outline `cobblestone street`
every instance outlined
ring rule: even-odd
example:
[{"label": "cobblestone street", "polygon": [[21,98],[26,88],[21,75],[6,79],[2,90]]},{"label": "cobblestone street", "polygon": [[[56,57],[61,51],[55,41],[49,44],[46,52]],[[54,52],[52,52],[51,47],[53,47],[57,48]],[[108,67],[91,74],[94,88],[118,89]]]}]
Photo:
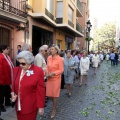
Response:
[{"label": "cobblestone street", "polygon": [[[105,60],[98,69],[97,73],[98,74],[94,75],[93,68],[90,68],[89,75],[89,82],[88,86],[85,86],[84,80],[83,83],[84,83],[82,87],[79,87],[79,84],[75,85],[73,85],[73,88],[72,97],[70,98],[69,99],[67,95],[65,95],[66,91],[66,89],[62,90],[61,93],[58,103],[57,109],[57,113],[55,118],[53,119],[56,120],[119,120],[120,118],[120,113],[119,115],[120,107],[120,91],[119,93],[120,85],[120,65],[116,66],[111,66],[110,63],[111,62],[107,63],[106,62]],[[43,117],[37,116],[37,120],[50,120],[50,117],[52,102],[49,100],[45,109],[45,113]],[[7,112],[7,113],[2,114],[2,118],[5,120],[16,120],[15,113],[13,110],[13,109],[9,110],[8,109]],[[10,112],[8,112],[8,111],[12,111]]]},{"label": "cobblestone street", "polygon": [[[93,68],[90,68],[89,75],[89,85],[86,87],[83,83],[83,86],[81,87],[74,85],[73,90],[72,96],[73,97],[69,98],[65,95],[66,91],[67,90],[62,90],[60,98],[58,104],[56,118],[55,116],[54,120],[119,120],[120,116],[119,112],[120,110],[120,95],[119,91],[120,81],[120,76],[119,72],[120,70],[119,66],[111,66],[110,63],[106,63],[106,61],[104,61],[98,70],[97,74],[95,75],[94,76]],[[45,113],[43,118],[42,119],[45,120],[49,120],[50,118],[51,104],[50,100],[49,103],[45,110]],[[37,120],[41,119],[40,118],[38,116]]]}]

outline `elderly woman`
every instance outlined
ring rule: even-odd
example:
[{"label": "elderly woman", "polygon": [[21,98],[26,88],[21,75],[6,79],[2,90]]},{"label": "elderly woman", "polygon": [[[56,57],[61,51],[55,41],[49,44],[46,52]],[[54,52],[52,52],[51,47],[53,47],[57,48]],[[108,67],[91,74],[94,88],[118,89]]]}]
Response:
[{"label": "elderly woman", "polygon": [[80,88],[82,86],[83,76],[87,77],[86,78],[86,82],[85,85],[89,84],[88,83],[88,73],[90,61],[88,57],[87,58],[87,54],[85,50],[83,53],[83,57],[81,57],[80,64],[80,70],[81,74],[80,81]]},{"label": "elderly woman", "polygon": [[50,49],[50,51],[51,55],[48,57],[47,62],[47,68],[46,75],[48,78],[46,86],[46,96],[51,97],[53,102],[51,117],[52,118],[54,118],[56,113],[56,109],[58,98],[60,93],[61,79],[61,75],[63,72],[64,68],[63,63],[63,59],[58,55],[60,52],[59,47],[57,45],[53,45]]},{"label": "elderly woman", "polygon": [[10,48],[6,45],[1,45],[0,48],[0,104],[1,110],[2,112],[6,112],[6,110],[4,106],[4,102],[5,104],[5,106],[9,106],[11,105],[10,96],[11,98],[10,92],[11,94],[11,90],[10,86],[12,82],[13,76],[13,67],[14,67],[10,57],[9,56]]},{"label": "elderly woman", "polygon": [[22,47],[23,52],[24,51],[27,51],[32,52],[32,46],[27,43],[25,43]]},{"label": "elderly woman", "polygon": [[36,120],[37,110],[40,115],[41,115],[44,113],[44,109],[45,95],[44,76],[44,73],[42,69],[42,68],[35,66],[32,64],[34,59],[33,60],[33,55],[31,52],[27,51],[22,51],[17,55],[17,59],[19,63],[20,67],[18,67],[14,68],[14,79],[12,87],[12,94],[11,92],[12,97],[12,101],[15,102],[16,102],[16,111],[18,120]]},{"label": "elderly woman", "polygon": [[70,97],[71,96],[72,86],[74,80],[75,70],[77,67],[74,59],[71,55],[70,51],[68,51],[66,55],[66,58],[64,60],[64,77],[67,88],[68,97]]},{"label": "elderly woman", "polygon": [[94,69],[94,74],[96,74],[97,70],[98,67],[100,63],[100,59],[98,54],[97,53],[96,51],[92,58],[93,65]]}]

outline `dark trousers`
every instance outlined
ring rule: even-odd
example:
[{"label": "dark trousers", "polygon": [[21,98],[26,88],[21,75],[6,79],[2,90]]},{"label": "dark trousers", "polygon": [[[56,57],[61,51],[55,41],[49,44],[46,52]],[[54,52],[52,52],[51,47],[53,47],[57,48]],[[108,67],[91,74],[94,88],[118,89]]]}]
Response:
[{"label": "dark trousers", "polygon": [[[11,101],[10,103],[11,94],[9,93],[11,93],[11,89],[9,85],[0,85],[0,102],[1,108],[5,106],[2,105],[5,103],[5,105],[10,105]],[[4,100],[5,100],[5,101],[4,102]]]},{"label": "dark trousers", "polygon": [[118,59],[115,59],[115,65],[118,65]]},{"label": "dark trousers", "polygon": [[111,65],[115,65],[115,60],[111,60]]},{"label": "dark trousers", "polygon": [[64,74],[62,74],[61,79],[61,89],[64,89],[65,82],[64,81]]}]

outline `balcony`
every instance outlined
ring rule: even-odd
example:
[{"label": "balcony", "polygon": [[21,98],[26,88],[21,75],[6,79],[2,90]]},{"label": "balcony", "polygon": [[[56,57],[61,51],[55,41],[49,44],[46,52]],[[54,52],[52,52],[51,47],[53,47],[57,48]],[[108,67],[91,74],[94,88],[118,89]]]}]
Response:
[{"label": "balcony", "polygon": [[62,24],[63,22],[63,18],[56,18],[56,23],[58,24]]},{"label": "balcony", "polygon": [[80,1],[81,0],[77,0],[77,15],[78,17],[82,17],[82,8],[83,10],[82,5]]},{"label": "balcony", "polygon": [[[17,8],[16,8],[9,4],[11,3],[7,2],[7,0],[0,0],[0,9],[2,10],[13,14],[24,18],[27,18],[27,12],[24,12],[27,10],[23,11],[19,9]],[[26,4],[26,2],[25,2],[23,6],[27,5]],[[20,1],[19,0],[19,2],[20,2]],[[18,6],[19,6],[19,5],[18,4]]]},{"label": "balcony", "polygon": [[70,21],[68,19],[68,25],[69,25],[74,28],[74,24]]},{"label": "balcony", "polygon": [[54,17],[45,7],[45,13],[50,19],[54,21]]},{"label": "balcony", "polygon": [[76,23],[76,30],[81,33],[82,33],[82,26],[78,23]]}]

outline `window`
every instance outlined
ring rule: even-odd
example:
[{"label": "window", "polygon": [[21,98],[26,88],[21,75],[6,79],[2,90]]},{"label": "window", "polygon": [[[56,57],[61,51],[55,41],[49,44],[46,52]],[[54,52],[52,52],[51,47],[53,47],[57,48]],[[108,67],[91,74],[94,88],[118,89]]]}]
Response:
[{"label": "window", "polygon": [[58,1],[57,3],[57,7],[56,18],[63,18],[63,2],[62,1]]},{"label": "window", "polygon": [[61,40],[57,40],[57,44],[61,50]]},{"label": "window", "polygon": [[53,14],[53,9],[54,11],[53,7],[54,9],[53,5],[54,7],[54,0],[46,0],[46,8],[49,12]]},{"label": "window", "polygon": [[7,28],[0,27],[0,44],[4,44],[9,45],[10,35],[10,30],[6,29]]},{"label": "window", "polygon": [[71,22],[73,22],[73,10],[69,5],[68,7],[68,20]]}]

